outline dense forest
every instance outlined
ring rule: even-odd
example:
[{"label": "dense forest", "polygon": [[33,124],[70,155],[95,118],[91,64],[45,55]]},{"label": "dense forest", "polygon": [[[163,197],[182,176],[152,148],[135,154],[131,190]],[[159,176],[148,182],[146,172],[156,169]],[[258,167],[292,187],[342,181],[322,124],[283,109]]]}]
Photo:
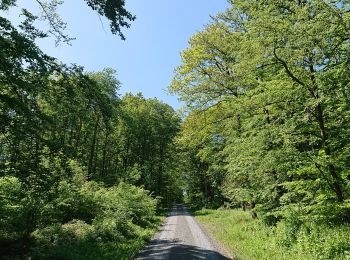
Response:
[{"label": "dense forest", "polygon": [[189,110],[178,142],[190,159],[188,163],[192,170],[189,175],[189,199],[209,205],[219,205],[224,200],[244,206],[259,206],[259,211],[266,212],[270,221],[277,221],[286,211],[295,210],[301,214],[322,215],[331,210],[333,218],[349,219],[348,210],[350,170],[350,134],[349,58],[349,48],[350,4],[345,1],[334,2],[320,1],[281,1],[277,3],[270,1],[232,1],[232,9],[216,17],[213,23],[191,38],[189,48],[182,53],[183,64],[177,68],[171,87],[172,91],[179,94]]},{"label": "dense forest", "polygon": [[[173,140],[179,129],[180,118],[170,106],[155,99],[146,99],[141,94],[120,96],[118,92],[120,85],[114,70],[108,68],[99,72],[85,72],[80,66],[66,65],[43,53],[35,43],[36,38],[45,37],[47,33],[37,30],[33,24],[37,17],[23,9],[24,20],[18,28],[14,27],[8,19],[0,17],[0,119],[0,255],[28,254],[35,258],[62,258],[76,259],[83,256],[106,258],[119,252],[120,257],[125,257],[125,252],[135,252],[156,223],[155,214],[157,208],[172,202],[182,194],[175,157],[175,146]],[[56,36],[58,41],[69,40],[64,33],[63,21],[56,19],[54,5],[42,7],[48,19],[52,19],[53,25],[50,29]],[[121,17],[115,20],[111,19],[112,31],[126,25]],[[16,1],[2,1],[0,7],[4,11]],[[86,1],[92,5],[99,3],[105,9],[103,1]],[[117,14],[122,14],[120,5]]]},{"label": "dense forest", "polygon": [[[230,0],[231,7],[225,12],[214,17],[212,22],[190,39],[188,48],[182,52],[182,63],[176,70],[170,90],[179,95],[186,106],[186,117],[181,127],[181,132],[176,142],[186,158],[186,201],[198,207],[240,207],[244,210],[250,209],[252,217],[261,219],[264,224],[272,227],[284,223],[287,245],[300,241],[305,251],[322,255],[323,250],[329,250],[322,256],[326,259],[348,259],[348,251],[350,247],[348,226],[350,219],[350,71],[349,55],[350,47],[350,2],[317,0],[303,1],[252,1]],[[298,238],[299,232],[304,232],[314,239],[309,249],[306,241]],[[335,226],[344,228],[336,231],[328,229]],[[329,248],[323,245],[318,248],[315,244],[325,242]]]},{"label": "dense forest", "polygon": [[[350,1],[306,0],[280,1],[230,0],[230,9],[214,17],[204,29],[190,38],[188,48],[181,53],[182,63],[177,69],[168,91],[179,96],[185,107],[181,115],[168,105],[156,99],[147,99],[140,93],[119,95],[120,83],[114,70],[109,68],[96,72],[88,72],[77,65],[64,64],[42,52],[36,43],[37,39],[52,36],[58,43],[71,41],[64,31],[66,25],[55,12],[58,2],[36,1],[42,9],[42,17],[38,17],[24,9],[20,26],[13,25],[4,14],[16,4],[16,0],[2,0],[0,23],[0,255],[38,258],[82,259],[86,256],[105,259],[132,258],[157,227],[159,219],[155,214],[175,202],[183,200],[194,208],[241,208],[269,228],[267,232],[281,234],[281,245],[287,249],[298,243],[307,251],[325,250],[322,258],[349,258],[350,245],[345,234],[349,234],[350,208]],[[93,1],[85,0],[86,4],[110,21],[111,31],[124,40],[122,29],[136,18],[124,8],[124,1],[101,0]],[[45,33],[34,26],[37,19],[47,19],[50,28]]]}]

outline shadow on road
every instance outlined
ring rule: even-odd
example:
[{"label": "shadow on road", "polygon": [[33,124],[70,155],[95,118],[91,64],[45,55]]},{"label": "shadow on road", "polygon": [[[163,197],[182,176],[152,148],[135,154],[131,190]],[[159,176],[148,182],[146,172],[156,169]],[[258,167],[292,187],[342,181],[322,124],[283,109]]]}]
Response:
[{"label": "shadow on road", "polygon": [[213,260],[230,259],[220,253],[212,242],[209,236],[204,233],[204,232],[184,205],[180,204],[175,204],[169,214],[167,219],[162,226],[158,233],[151,241],[140,253],[137,259],[139,260],[162,259],[160,260],[175,259],[183,260],[192,259],[206,259]]},{"label": "shadow on road", "polygon": [[168,216],[192,216],[190,212],[186,210],[186,208],[181,204],[175,204],[175,205],[172,209]]},{"label": "shadow on road", "polygon": [[224,256],[217,252],[204,249],[199,247],[188,245],[181,244],[177,241],[163,240],[153,240],[140,254],[137,259],[139,260],[160,259],[180,260],[185,259],[183,260],[190,259],[207,259],[220,260],[231,259]]}]

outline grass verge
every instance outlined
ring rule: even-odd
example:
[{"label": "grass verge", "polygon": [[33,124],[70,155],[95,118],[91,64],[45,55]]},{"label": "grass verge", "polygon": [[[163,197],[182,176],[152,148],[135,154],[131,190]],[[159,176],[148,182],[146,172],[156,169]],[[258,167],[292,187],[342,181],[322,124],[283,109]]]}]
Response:
[{"label": "grass verge", "polygon": [[277,226],[269,227],[263,224],[261,220],[251,218],[249,213],[239,210],[213,210],[203,209],[194,212],[196,218],[218,242],[221,242],[224,247],[234,256],[238,259],[247,260],[260,259],[284,259],[288,260],[305,259],[350,259],[350,226],[331,227],[314,224],[306,225],[293,230],[288,224],[282,221]]}]

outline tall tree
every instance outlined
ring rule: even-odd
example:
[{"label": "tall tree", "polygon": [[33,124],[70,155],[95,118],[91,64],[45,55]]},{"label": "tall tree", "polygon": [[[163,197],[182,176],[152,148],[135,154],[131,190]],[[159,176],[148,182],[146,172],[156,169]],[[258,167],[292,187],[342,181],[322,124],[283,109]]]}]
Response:
[{"label": "tall tree", "polygon": [[[349,115],[345,108],[348,103],[348,76],[347,54],[349,46],[349,38],[346,32],[350,22],[348,13],[349,3],[341,1],[316,1],[231,1],[232,7],[225,13],[218,16],[211,25],[190,40],[190,48],[182,53],[183,63],[176,71],[171,90],[179,94],[191,111],[198,109],[193,115],[198,115],[209,112],[212,119],[202,123],[205,127],[211,123],[220,127],[208,136],[222,135],[226,141],[222,151],[225,156],[227,175],[222,190],[231,201],[249,200],[252,205],[259,204],[259,208],[271,213],[275,210],[283,214],[283,209],[295,209],[306,214],[313,213],[317,214],[328,207],[344,208],[344,201],[348,195],[347,173],[349,168],[349,158],[343,153],[349,149],[348,135]],[[216,39],[220,39],[224,44],[220,45]],[[218,116],[220,107],[223,112]]]},{"label": "tall tree", "polygon": [[[176,167],[174,139],[178,131],[180,120],[178,116],[170,106],[161,102],[156,99],[146,99],[140,94],[137,95],[127,94],[122,100],[121,124],[119,132],[121,143],[120,158],[122,163],[123,169],[126,174],[125,178],[130,180],[139,185],[143,185],[149,190],[153,191],[155,195],[163,197],[166,203],[172,201],[174,197],[178,197],[181,192],[181,187],[177,187],[173,184],[180,182]],[[130,172],[136,174],[136,176],[129,176]]]}]

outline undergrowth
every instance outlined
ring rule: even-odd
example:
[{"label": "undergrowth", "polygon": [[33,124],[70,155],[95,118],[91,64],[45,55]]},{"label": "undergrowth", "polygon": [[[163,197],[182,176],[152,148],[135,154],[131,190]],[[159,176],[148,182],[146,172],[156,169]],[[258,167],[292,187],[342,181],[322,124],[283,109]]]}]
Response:
[{"label": "undergrowth", "polygon": [[319,259],[350,259],[350,228],[348,225],[336,226],[332,226],[316,223],[304,223],[296,225],[289,221],[282,220],[275,226],[266,226],[261,219],[252,219],[249,213],[239,210],[213,210],[203,209],[194,212],[197,219],[207,228],[208,232],[212,234],[214,238],[221,242],[233,256],[239,259],[280,259],[294,260]]}]

